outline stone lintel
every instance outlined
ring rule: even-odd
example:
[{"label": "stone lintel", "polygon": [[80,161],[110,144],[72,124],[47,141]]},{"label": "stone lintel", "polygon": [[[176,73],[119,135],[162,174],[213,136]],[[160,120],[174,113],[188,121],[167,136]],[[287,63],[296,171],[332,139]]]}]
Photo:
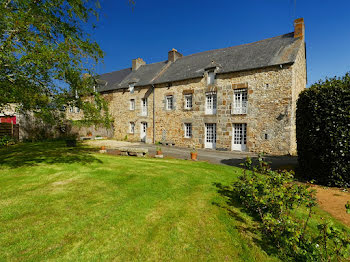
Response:
[{"label": "stone lintel", "polygon": [[183,92],[181,92],[185,95],[186,94],[193,94],[194,92],[194,90],[183,90]]},{"label": "stone lintel", "polygon": [[215,115],[205,115],[203,119],[205,123],[217,123],[217,116]]},{"label": "stone lintel", "polygon": [[236,84],[232,84],[232,89],[237,89],[248,88],[248,83],[240,83]]},{"label": "stone lintel", "polygon": [[205,88],[205,92],[217,92],[217,86],[211,85],[212,86],[207,86],[207,88]]}]

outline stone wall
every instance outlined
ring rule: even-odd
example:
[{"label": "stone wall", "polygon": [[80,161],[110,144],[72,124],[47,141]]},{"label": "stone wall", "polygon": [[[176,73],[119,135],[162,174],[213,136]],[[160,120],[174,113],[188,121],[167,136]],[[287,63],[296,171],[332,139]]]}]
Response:
[{"label": "stone wall", "polygon": [[[217,75],[216,83],[212,86],[206,86],[206,78],[188,80],[175,83],[170,87],[160,86],[155,89],[156,105],[156,141],[164,140],[175,142],[177,146],[204,148],[205,123],[216,123],[217,133],[216,149],[222,149],[231,150],[232,138],[232,123],[247,123],[247,150],[255,152],[264,152],[272,154],[290,154],[290,142],[292,99],[292,77],[293,71],[290,65],[282,67],[273,67],[256,70]],[[234,88],[248,87],[248,100],[249,106],[247,115],[231,115]],[[213,115],[205,115],[205,93],[212,90],[217,91],[217,113]],[[193,91],[193,109],[189,110],[184,110],[184,91]],[[171,111],[165,110],[165,95],[173,95],[175,99],[175,108]],[[184,123],[192,123],[193,135],[191,139],[184,138]],[[265,134],[269,136],[265,140]]]},{"label": "stone wall", "polygon": [[305,90],[307,82],[306,61],[305,45],[302,41],[302,45],[298,52],[296,60],[294,64],[293,65],[293,80],[292,99],[293,103],[292,114],[291,120],[293,124],[292,126],[291,135],[291,151],[290,153],[294,155],[297,153],[296,132],[296,106],[299,95],[303,90]]},{"label": "stone wall", "polygon": [[[110,102],[109,107],[111,115],[114,120],[114,137],[119,140],[140,141],[141,125],[142,121],[147,123],[146,140],[147,143],[152,143],[153,141],[153,87],[148,87],[138,88],[136,87],[133,94],[126,90],[120,91],[115,91],[111,93],[102,95],[106,97],[107,95],[112,96],[112,102]],[[147,116],[141,116],[141,102],[143,98],[147,98],[148,103],[147,108]],[[130,133],[130,122],[135,122],[135,133]],[[135,100],[135,110],[130,110],[130,102],[131,98]]]}]

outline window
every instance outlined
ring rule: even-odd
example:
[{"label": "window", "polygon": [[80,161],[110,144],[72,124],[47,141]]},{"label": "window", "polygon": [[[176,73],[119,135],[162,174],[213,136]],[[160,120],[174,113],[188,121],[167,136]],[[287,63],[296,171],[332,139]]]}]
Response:
[{"label": "window", "polygon": [[206,93],[206,98],[205,113],[208,114],[216,114],[217,102],[217,97],[215,92],[208,92],[210,93]]},{"label": "window", "polygon": [[130,122],[129,128],[129,132],[133,134],[135,133],[135,123],[134,122]]},{"label": "window", "polygon": [[135,110],[135,99],[130,99],[130,110]]},{"label": "window", "polygon": [[166,96],[166,110],[173,110],[173,97],[171,94],[170,96]]},{"label": "window", "polygon": [[192,136],[192,124],[190,123],[185,123],[184,126],[184,137],[187,138],[191,138]]},{"label": "window", "polygon": [[232,114],[247,114],[248,101],[247,100],[247,89],[235,89],[234,92],[233,102],[232,109]]},{"label": "window", "polygon": [[207,85],[212,85],[214,84],[215,76],[214,71],[210,71],[208,72],[207,81]]},{"label": "window", "polygon": [[142,98],[141,101],[141,115],[143,116],[147,116],[147,98]]},{"label": "window", "polygon": [[129,90],[132,95],[134,92],[134,85],[136,84],[129,84]]},{"label": "window", "polygon": [[74,113],[74,107],[72,106],[69,107],[69,112],[72,113]]},{"label": "window", "polygon": [[192,94],[188,94],[190,95],[185,95],[185,101],[184,108],[187,109],[191,109],[192,107]]},{"label": "window", "polygon": [[80,112],[80,108],[79,107],[75,107],[75,112],[78,113]]}]

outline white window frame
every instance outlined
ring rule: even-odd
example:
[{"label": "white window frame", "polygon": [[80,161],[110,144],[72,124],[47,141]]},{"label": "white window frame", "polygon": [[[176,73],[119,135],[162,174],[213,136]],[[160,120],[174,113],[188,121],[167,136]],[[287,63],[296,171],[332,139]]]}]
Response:
[{"label": "white window frame", "polygon": [[79,107],[75,107],[75,113],[78,113],[76,114],[80,113],[80,108]]},{"label": "white window frame", "polygon": [[193,103],[193,98],[192,94],[188,94],[184,95],[185,100],[184,103],[184,108],[187,109],[192,109]]},{"label": "white window frame", "polygon": [[134,134],[135,132],[135,122],[129,122],[129,133]]},{"label": "white window frame", "polygon": [[215,82],[215,72],[213,71],[208,71],[207,74],[207,85],[213,85]]},{"label": "white window frame", "polygon": [[248,92],[247,88],[243,88],[245,89],[235,89],[234,91],[232,109],[231,114],[236,115],[243,114],[247,114],[248,110]]},{"label": "white window frame", "polygon": [[70,113],[74,113],[74,107],[73,106],[69,106],[69,111]]},{"label": "white window frame", "polygon": [[129,106],[130,110],[134,111],[135,109],[135,99],[130,99],[130,108]]},{"label": "white window frame", "polygon": [[148,103],[147,98],[142,98],[141,101],[141,115],[143,116],[147,116],[148,114]]},{"label": "white window frame", "polygon": [[129,84],[129,91],[132,95],[134,92],[134,88],[135,84]]},{"label": "white window frame", "polygon": [[187,138],[192,138],[192,123],[184,123],[184,137]]},{"label": "white window frame", "polygon": [[166,110],[170,110],[169,111],[174,109],[174,99],[173,95],[167,95],[166,98]]},{"label": "white window frame", "polygon": [[206,92],[205,105],[205,114],[211,115],[216,114],[217,106],[217,96],[216,92],[208,92],[207,94]]}]

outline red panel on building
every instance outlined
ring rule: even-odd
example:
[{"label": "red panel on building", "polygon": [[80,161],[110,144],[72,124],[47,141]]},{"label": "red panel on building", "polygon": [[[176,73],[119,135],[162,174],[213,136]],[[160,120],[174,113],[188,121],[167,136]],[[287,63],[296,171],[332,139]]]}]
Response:
[{"label": "red panel on building", "polygon": [[0,123],[11,123],[16,124],[16,116],[11,116],[13,117],[0,117]]}]

